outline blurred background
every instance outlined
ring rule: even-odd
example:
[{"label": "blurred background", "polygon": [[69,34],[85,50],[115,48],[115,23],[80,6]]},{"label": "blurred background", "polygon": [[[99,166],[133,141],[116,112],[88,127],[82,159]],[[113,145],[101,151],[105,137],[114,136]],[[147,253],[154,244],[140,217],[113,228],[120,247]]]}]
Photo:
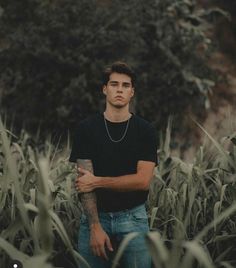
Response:
[{"label": "blurred background", "polygon": [[[160,142],[158,153],[159,160],[150,189],[147,205],[150,229],[156,231],[147,240],[156,267],[206,268],[236,268],[236,187],[236,17],[236,0],[34,0],[0,0],[0,113],[1,117],[0,124],[0,267],[10,267],[16,259],[22,262],[25,268],[38,267],[61,267],[74,268],[79,266],[80,256],[76,250],[79,224],[82,208],[73,184],[77,175],[74,165],[67,163],[71,144],[69,139],[80,120],[94,113],[103,111],[105,105],[101,82],[103,68],[117,60],[124,60],[133,67],[138,76],[134,99],[132,103],[132,111],[150,121],[157,129]],[[169,122],[173,122],[171,132]]]},{"label": "blurred background", "polygon": [[66,139],[68,134],[73,132],[78,122],[90,114],[104,110],[104,99],[101,89],[101,78],[104,67],[117,60],[124,60],[134,68],[138,76],[135,99],[132,104],[133,111],[153,123],[160,134],[166,127],[169,116],[173,116],[171,147],[173,153],[187,160],[193,158],[196,149],[202,141],[203,137],[201,130],[197,127],[192,118],[201,123],[214,137],[222,132],[227,133],[236,113],[236,0],[148,0],[144,1],[138,0],[79,0],[0,0],[0,110],[3,120],[18,134],[23,129],[35,137],[43,139],[50,134],[54,141]]}]

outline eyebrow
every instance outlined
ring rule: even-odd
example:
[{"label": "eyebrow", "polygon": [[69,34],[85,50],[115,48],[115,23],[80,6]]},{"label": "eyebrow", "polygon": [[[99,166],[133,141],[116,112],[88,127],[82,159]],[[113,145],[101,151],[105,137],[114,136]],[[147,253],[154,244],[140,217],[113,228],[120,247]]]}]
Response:
[{"label": "eyebrow", "polygon": [[116,81],[113,80],[108,82],[112,83],[118,83],[118,81],[117,81]]}]

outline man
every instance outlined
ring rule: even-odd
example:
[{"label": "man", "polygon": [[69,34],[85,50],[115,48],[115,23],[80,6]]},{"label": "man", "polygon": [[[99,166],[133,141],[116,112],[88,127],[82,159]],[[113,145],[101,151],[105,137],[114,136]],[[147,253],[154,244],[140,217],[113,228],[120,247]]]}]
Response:
[{"label": "man", "polygon": [[147,121],[129,112],[129,105],[134,93],[135,74],[127,64],[122,62],[116,62],[104,71],[103,92],[106,98],[106,107],[104,113],[91,116],[80,123],[76,132],[71,154],[70,161],[77,162],[79,175],[76,181],[76,188],[80,194],[84,213],[81,218],[78,244],[79,252],[86,260],[92,268],[111,267],[112,260],[115,250],[125,236],[132,232],[140,232],[139,236],[130,241],[121,259],[120,268],[146,268],[151,267],[151,258],[145,242],[144,235],[149,231],[145,203],[147,198],[149,185],[153,175],[154,168],[157,162],[157,147],[155,130]]}]

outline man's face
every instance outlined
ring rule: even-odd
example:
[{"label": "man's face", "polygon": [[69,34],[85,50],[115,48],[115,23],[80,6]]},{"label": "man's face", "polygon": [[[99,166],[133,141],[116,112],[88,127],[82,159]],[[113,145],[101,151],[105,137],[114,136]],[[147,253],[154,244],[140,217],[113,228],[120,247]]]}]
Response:
[{"label": "man's face", "polygon": [[103,92],[106,96],[106,101],[112,106],[117,108],[121,108],[129,104],[129,103],[131,99],[134,94],[134,89],[132,85],[131,79],[132,78],[127,75],[114,72],[115,73],[111,73],[110,78],[107,84],[103,88]]}]

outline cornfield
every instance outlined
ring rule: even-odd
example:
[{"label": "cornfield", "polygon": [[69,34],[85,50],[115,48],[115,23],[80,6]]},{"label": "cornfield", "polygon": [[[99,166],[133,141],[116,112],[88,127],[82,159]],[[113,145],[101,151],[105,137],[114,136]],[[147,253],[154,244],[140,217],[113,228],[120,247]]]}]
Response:
[{"label": "cornfield", "polygon": [[[218,141],[212,137],[199,125],[206,137],[206,141],[199,149],[193,162],[189,164],[176,157],[171,156],[169,147],[170,141],[170,126],[168,126],[165,136],[161,141],[159,153],[159,164],[155,171],[147,204],[151,232],[146,235],[146,242],[152,256],[154,268],[204,268],[227,268],[236,267],[236,201],[236,133],[222,138]],[[73,165],[68,162],[70,147],[69,138],[66,146],[53,146],[49,140],[45,142],[43,148],[37,148],[31,145],[29,136],[23,131],[21,137],[15,137],[13,133],[5,128],[4,124],[0,120],[0,264],[1,268],[9,268],[14,259],[20,261],[24,268],[78,267],[81,262],[87,263],[76,250],[77,238],[81,208],[77,195],[73,186],[76,173]],[[133,234],[127,236],[121,245],[115,258],[113,266],[115,268],[128,242],[137,234]]]}]

